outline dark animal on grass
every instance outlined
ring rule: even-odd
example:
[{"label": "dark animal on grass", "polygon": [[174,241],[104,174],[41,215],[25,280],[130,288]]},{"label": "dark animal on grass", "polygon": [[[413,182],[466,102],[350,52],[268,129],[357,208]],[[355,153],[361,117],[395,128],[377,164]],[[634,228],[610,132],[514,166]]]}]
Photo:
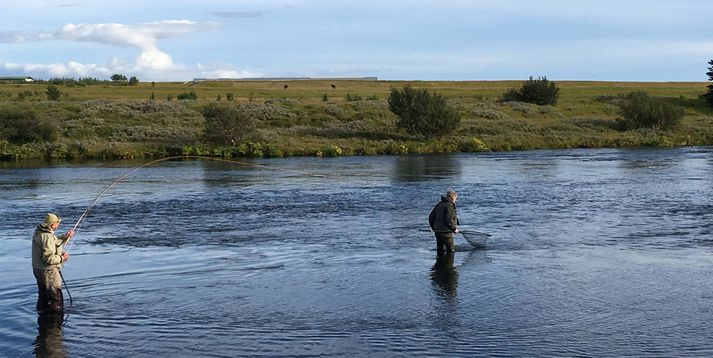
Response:
[{"label": "dark animal on grass", "polygon": [[284,90],[288,89],[288,85],[284,85],[283,87],[283,91]]},{"label": "dark animal on grass", "polygon": [[334,84],[330,84],[330,85],[332,89],[336,89],[336,85]]}]

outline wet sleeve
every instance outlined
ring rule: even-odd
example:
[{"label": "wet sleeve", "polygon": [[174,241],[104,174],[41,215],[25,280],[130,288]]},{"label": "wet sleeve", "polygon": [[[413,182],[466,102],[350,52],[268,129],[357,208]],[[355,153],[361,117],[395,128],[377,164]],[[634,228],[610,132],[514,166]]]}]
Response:
[{"label": "wet sleeve", "polygon": [[47,235],[43,235],[42,240],[42,257],[45,262],[50,265],[55,265],[61,263],[62,259],[60,255],[57,255],[56,245],[55,247],[54,241],[47,237]]}]

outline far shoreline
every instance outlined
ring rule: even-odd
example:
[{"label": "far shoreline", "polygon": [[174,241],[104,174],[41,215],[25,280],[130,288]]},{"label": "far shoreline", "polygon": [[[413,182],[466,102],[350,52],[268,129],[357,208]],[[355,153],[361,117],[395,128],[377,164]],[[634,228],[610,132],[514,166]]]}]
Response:
[{"label": "far shoreline", "polygon": [[[57,129],[53,140],[15,143],[0,138],[0,161],[63,160],[84,159],[106,161],[129,159],[145,160],[178,155],[198,155],[227,158],[322,157],[368,155],[393,155],[517,151],[539,149],[677,147],[713,145],[713,110],[700,97],[706,90],[707,82],[648,82],[556,81],[562,92],[555,106],[541,106],[518,102],[498,102],[499,98],[506,89],[517,87],[522,81],[489,80],[479,81],[396,81],[324,80],[315,79],[307,81],[267,81],[178,83],[141,82],[134,86],[106,83],[87,85],[68,83],[55,85],[62,94],[58,101],[51,101],[44,96],[48,83],[16,84],[0,84],[0,111],[7,113],[33,113],[36,119]],[[395,127],[396,116],[388,110],[387,100],[390,90],[407,84],[441,94],[460,112],[462,120],[458,128],[448,136],[430,140],[421,140]],[[615,103],[621,95],[633,91],[643,91],[685,108],[685,115],[678,127],[668,131],[645,129],[622,131],[615,129],[619,114]],[[256,130],[237,143],[227,146],[210,145],[203,137],[203,118],[200,110],[209,103],[231,104],[246,109],[258,124]],[[181,94],[193,93],[189,100],[178,100]]]}]

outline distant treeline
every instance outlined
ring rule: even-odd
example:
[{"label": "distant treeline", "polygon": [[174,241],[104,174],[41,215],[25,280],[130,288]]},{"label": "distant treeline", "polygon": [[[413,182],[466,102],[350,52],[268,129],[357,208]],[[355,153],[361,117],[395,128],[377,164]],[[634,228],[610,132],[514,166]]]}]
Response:
[{"label": "distant treeline", "polygon": [[46,84],[63,85],[68,87],[79,86],[99,85],[106,84],[112,84],[124,82],[135,82],[132,84],[138,83],[138,79],[136,77],[132,77],[133,81],[129,81],[124,75],[116,74],[110,79],[103,80],[93,77],[81,77],[77,78],[69,77],[52,77],[47,80],[39,79],[35,79],[33,83],[37,83],[41,84],[46,83]]}]

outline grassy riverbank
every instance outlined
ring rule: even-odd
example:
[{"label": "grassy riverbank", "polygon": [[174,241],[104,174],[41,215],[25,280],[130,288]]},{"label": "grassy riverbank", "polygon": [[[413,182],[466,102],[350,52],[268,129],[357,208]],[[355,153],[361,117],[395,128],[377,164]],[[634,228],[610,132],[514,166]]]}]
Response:
[{"label": "grassy riverbank", "polygon": [[[40,121],[56,128],[56,135],[49,141],[21,144],[0,140],[0,158],[7,160],[38,158],[134,158],[186,154],[265,157],[274,156],[322,156],[518,150],[544,148],[713,145],[713,110],[697,97],[706,91],[706,82],[667,83],[592,82],[557,81],[561,98],[556,106],[540,106],[516,102],[500,103],[496,100],[509,88],[518,88],[523,81],[409,81],[311,81],[274,81],[178,83],[140,83],[136,86],[104,84],[85,86],[57,86],[62,93],[60,101],[46,100],[47,84],[0,84],[0,111],[33,111]],[[443,95],[461,112],[462,120],[458,128],[451,136],[423,142],[395,127],[396,118],[388,109],[387,99],[391,88],[399,88],[408,83],[415,88],[425,88]],[[683,107],[686,114],[678,127],[670,131],[639,130],[618,131],[615,124],[619,114],[616,104],[620,96],[633,91],[644,91]],[[218,101],[225,102],[230,96],[257,120],[257,128],[245,141],[229,147],[217,147],[207,144],[203,138],[204,119],[200,111],[205,104]],[[194,92],[198,100],[177,100],[178,94]]]}]

